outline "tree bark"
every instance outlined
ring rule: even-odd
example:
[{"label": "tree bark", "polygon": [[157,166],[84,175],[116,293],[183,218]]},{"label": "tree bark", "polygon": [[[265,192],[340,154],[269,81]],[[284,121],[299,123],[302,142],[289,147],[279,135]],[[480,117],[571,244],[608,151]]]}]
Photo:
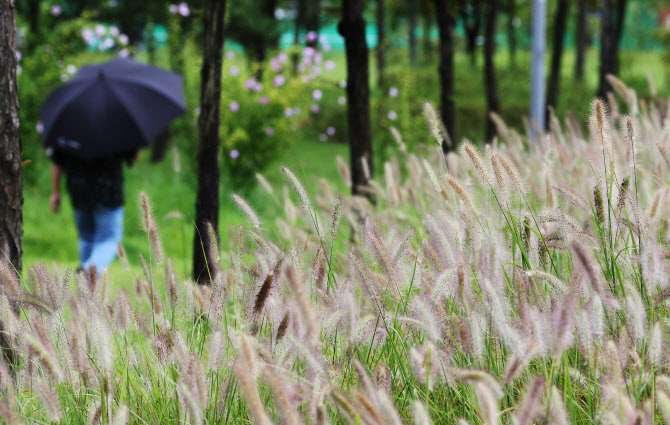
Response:
[{"label": "tree bark", "polygon": [[377,84],[379,88],[383,90],[385,86],[384,71],[385,73],[385,51],[386,47],[385,28],[385,13],[384,0],[377,0],[377,34],[378,36],[376,53],[377,59],[378,79]]},{"label": "tree bark", "polygon": [[[560,77],[565,34],[567,22],[567,18],[569,13],[569,4],[568,0],[559,0],[558,6],[556,12],[554,26],[554,36],[552,50],[552,54],[550,75],[548,83],[547,98],[546,102],[547,110],[546,117],[549,117],[549,107],[556,107],[558,100],[558,96],[560,81]],[[550,120],[546,119],[547,128]]]},{"label": "tree bark", "polygon": [[512,69],[516,69],[516,63],[517,43],[516,30],[514,22],[516,15],[516,0],[511,0],[509,6],[509,13],[507,25],[508,37],[508,45],[510,57],[510,64]]},{"label": "tree bark", "polygon": [[22,240],[22,208],[23,204],[22,187],[23,183],[22,162],[22,148],[20,136],[20,125],[16,70],[17,66],[15,44],[15,5],[14,0],[0,0],[0,261],[4,262],[8,259],[17,271],[21,272]]},{"label": "tree bark", "polygon": [[206,0],[203,18],[205,35],[201,75],[201,89],[200,98],[201,112],[198,120],[199,138],[199,146],[197,158],[198,168],[198,179],[196,201],[196,230],[194,239],[193,264],[193,277],[199,284],[209,284],[216,274],[216,265],[214,253],[210,250],[212,246],[208,225],[212,226],[215,235],[218,240],[219,186],[219,133],[221,90],[221,74],[223,55],[224,33],[224,23],[226,0]]},{"label": "tree bark", "polygon": [[466,51],[470,57],[471,64],[473,68],[476,64],[476,45],[477,37],[479,33],[481,25],[481,0],[475,0],[468,3],[465,10],[460,14],[462,15],[465,33],[466,45]]},{"label": "tree bark", "polygon": [[348,109],[347,113],[350,150],[350,159],[352,175],[352,191],[354,195],[364,194],[369,197],[369,192],[364,192],[362,189],[368,186],[368,182],[373,172],[371,133],[370,125],[369,92],[368,49],[365,36],[365,22],[362,15],[363,9],[363,0],[342,0],[342,18],[338,26],[338,32],[344,37],[347,62],[347,99]]},{"label": "tree bark", "polygon": [[[625,18],[626,0],[604,0],[602,14],[602,25],[600,67],[600,82],[597,97],[605,98],[607,93],[613,89],[606,78],[607,73],[617,75],[619,66],[618,54],[620,41],[623,31],[623,26]],[[615,11],[617,16],[613,16]]]},{"label": "tree bark", "polygon": [[577,19],[576,26],[576,51],[575,74],[576,80],[580,82],[583,81],[584,65],[585,52],[587,43],[586,24],[587,24],[586,17],[586,5],[584,1],[578,1]]},{"label": "tree bark", "polygon": [[441,89],[440,104],[442,119],[447,131],[450,143],[443,143],[442,148],[445,153],[454,149],[455,131],[455,114],[454,91],[454,46],[453,39],[454,19],[452,15],[451,4],[451,0],[435,0],[437,19],[440,37],[440,61],[438,69]]},{"label": "tree bark", "polygon": [[418,0],[410,0],[409,21],[409,48],[410,62],[412,65],[416,63],[417,55],[417,39],[416,37],[417,21],[419,9]]},{"label": "tree bark", "polygon": [[431,41],[431,29],[433,17],[433,14],[427,4],[422,11],[422,21],[423,29],[422,46],[422,50],[423,56],[425,61],[429,62],[432,60],[433,52],[433,47]]},{"label": "tree bark", "polygon": [[498,10],[499,0],[490,0],[488,4],[485,31],[484,56],[484,75],[487,103],[487,109],[486,120],[487,124],[486,133],[486,139],[487,143],[491,142],[497,131],[495,125],[490,118],[490,112],[499,112],[499,100],[497,90],[494,59],[495,53],[495,37],[496,21]]},{"label": "tree bark", "polygon": [[300,56],[297,49],[300,43],[300,29],[302,22],[303,13],[301,12],[302,8],[302,4],[301,0],[294,0],[293,3],[295,12],[294,29],[294,43],[295,51],[291,54],[292,68],[292,72],[294,76],[298,74],[298,67]]}]

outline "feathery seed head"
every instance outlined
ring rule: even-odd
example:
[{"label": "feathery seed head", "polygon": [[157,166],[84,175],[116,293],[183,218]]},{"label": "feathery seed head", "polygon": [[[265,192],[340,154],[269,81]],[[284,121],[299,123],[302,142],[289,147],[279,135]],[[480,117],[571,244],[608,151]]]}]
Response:
[{"label": "feathery seed head", "polygon": [[254,228],[261,228],[261,223],[258,217],[255,212],[243,198],[233,193],[232,197],[234,201],[240,210],[245,214],[252,224]]},{"label": "feathery seed head", "polygon": [[297,194],[300,200],[303,207],[309,211],[311,208],[311,204],[308,197],[307,192],[300,181],[290,169],[285,166],[282,166],[281,169],[282,172],[293,188]]},{"label": "feathery seed head", "polygon": [[463,202],[467,209],[474,215],[478,215],[478,211],[475,205],[470,196],[465,190],[461,184],[455,178],[450,175],[447,176],[447,181],[459,197]]},{"label": "feathery seed head", "polygon": [[444,134],[442,134],[442,128],[443,124],[440,123],[440,119],[438,114],[435,108],[431,103],[426,101],[423,106],[424,115],[426,119],[431,133],[440,147],[444,143],[446,138]]},{"label": "feathery seed head", "polygon": [[469,140],[465,139],[461,147],[461,155],[467,155],[477,171],[482,182],[489,187],[493,186],[489,171],[484,162],[478,150]]}]

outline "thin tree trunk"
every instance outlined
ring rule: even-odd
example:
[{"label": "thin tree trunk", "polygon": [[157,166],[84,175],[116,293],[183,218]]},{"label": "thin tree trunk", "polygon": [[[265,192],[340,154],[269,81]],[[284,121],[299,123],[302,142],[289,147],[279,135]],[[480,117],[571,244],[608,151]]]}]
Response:
[{"label": "thin tree trunk", "polygon": [[[15,28],[15,5],[14,0],[0,0],[0,259],[4,264],[8,259],[19,275],[22,267],[22,208],[23,204],[22,187],[22,149],[20,135],[19,109],[16,71]],[[18,359],[12,346],[12,337],[3,331],[3,325],[0,320],[0,349],[5,362],[11,366],[16,366]]]},{"label": "thin tree trunk", "polygon": [[616,3],[616,20],[614,28],[614,44],[613,48],[614,64],[614,73],[618,75],[619,69],[619,53],[618,55],[621,39],[623,34],[625,19],[625,13],[627,4],[627,0],[618,0]]},{"label": "thin tree trunk", "polygon": [[[547,98],[546,102],[547,110],[546,118],[549,116],[549,107],[556,107],[558,100],[558,96],[560,81],[560,76],[562,64],[562,58],[567,19],[569,12],[569,4],[568,0],[559,0],[558,6],[556,12],[554,26],[554,35],[550,75],[548,83]],[[549,121],[547,118],[546,122],[549,126]]]},{"label": "thin tree trunk", "polygon": [[410,63],[415,65],[417,57],[417,41],[416,37],[417,21],[418,13],[419,9],[418,0],[410,0],[409,21],[409,47]]},{"label": "thin tree trunk", "polygon": [[454,52],[453,37],[454,19],[451,12],[451,0],[435,0],[437,18],[440,37],[440,61],[438,70],[440,78],[441,91],[440,100],[441,113],[443,122],[447,130],[449,143],[442,143],[443,152],[447,152],[454,149],[453,142],[455,139],[455,114],[454,91]]},{"label": "thin tree trunk", "polygon": [[433,47],[431,43],[431,33],[432,19],[433,19],[431,11],[429,7],[425,7],[422,14],[423,30],[422,47],[424,60],[428,62],[432,61],[433,51]]},{"label": "thin tree trunk", "polygon": [[511,0],[507,25],[508,37],[508,45],[510,57],[510,64],[512,69],[516,69],[517,38],[516,35],[516,29],[514,23],[516,16],[516,0]]},{"label": "thin tree trunk", "polygon": [[[302,9],[301,0],[294,0],[295,17],[294,26],[294,45],[295,47],[299,46],[300,42],[299,36],[303,13],[302,14]],[[296,48],[291,55],[293,76],[297,75],[298,71],[298,65],[300,56]]]},{"label": "thin tree trunk", "polygon": [[22,147],[21,143],[16,69],[17,65],[16,59],[15,40],[14,0],[0,0],[0,261],[4,262],[8,259],[19,273],[21,269],[22,241],[22,208],[23,204],[22,187]]},{"label": "thin tree trunk", "polygon": [[368,182],[373,173],[372,150],[370,122],[369,97],[368,49],[365,36],[365,22],[362,15],[363,9],[363,0],[342,0],[342,19],[338,26],[338,30],[345,40],[345,46],[347,62],[347,77],[348,129],[350,148],[350,159],[352,175],[352,191],[353,195],[364,194],[369,197],[368,193],[361,190],[368,186]]},{"label": "thin tree trunk", "polygon": [[576,28],[576,52],[575,75],[576,80],[580,82],[583,81],[585,52],[586,48],[586,35],[587,37],[586,28],[586,5],[584,1],[578,1],[578,6]]},{"label": "thin tree trunk", "polygon": [[466,42],[466,51],[470,57],[471,64],[474,68],[476,64],[476,42],[481,26],[481,0],[474,0],[472,3],[472,10],[462,13]]},{"label": "thin tree trunk", "polygon": [[204,17],[205,36],[201,74],[201,89],[200,98],[201,112],[198,120],[199,136],[199,146],[197,158],[198,166],[198,180],[196,200],[196,230],[194,240],[193,265],[193,278],[199,283],[208,284],[216,274],[215,254],[211,251],[212,245],[208,225],[212,226],[216,238],[218,239],[219,185],[219,125],[221,94],[221,74],[223,55],[224,33],[224,23],[226,0],[207,0],[205,4]]},{"label": "thin tree trunk", "polygon": [[486,140],[489,144],[496,134],[496,128],[490,117],[491,112],[499,113],[499,100],[497,90],[494,59],[495,53],[495,36],[496,22],[499,0],[489,0],[488,9],[486,19],[484,53],[484,75],[487,103],[488,107],[486,117],[487,126],[486,133]]},{"label": "thin tree trunk", "polygon": [[378,36],[376,53],[377,59],[378,78],[377,85],[383,90],[385,86],[384,74],[385,70],[385,50],[386,46],[385,31],[385,13],[384,0],[377,0],[377,34]]},{"label": "thin tree trunk", "polygon": [[[604,0],[602,14],[601,58],[600,69],[600,82],[597,97],[605,98],[607,93],[613,89],[606,78],[607,73],[617,75],[619,63],[618,54],[620,41],[623,31],[623,26],[625,19],[626,0]],[[616,10],[612,7],[615,1]],[[614,11],[616,11],[616,16],[612,16]]]}]

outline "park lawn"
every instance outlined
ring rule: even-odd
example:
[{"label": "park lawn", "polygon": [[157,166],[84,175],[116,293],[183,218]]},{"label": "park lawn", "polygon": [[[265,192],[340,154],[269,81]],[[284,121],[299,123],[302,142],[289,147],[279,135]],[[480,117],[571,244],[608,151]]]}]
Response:
[{"label": "park lawn", "polygon": [[[125,233],[123,242],[132,270],[127,273],[118,260],[111,268],[112,281],[119,282],[129,280],[118,276],[137,276],[141,271],[139,254],[149,258],[150,252],[146,234],[141,229],[137,199],[140,191],[146,191],[151,198],[166,255],[172,258],[177,275],[188,276],[191,269],[193,237],[193,213],[196,187],[194,173],[195,159],[181,155],[181,173],[174,172],[170,151],[165,159],[157,164],[149,163],[147,151],[134,168],[127,170]],[[24,221],[24,265],[28,267],[38,262],[62,268],[78,266],[76,234],[69,200],[64,199],[61,214],[52,214],[49,209],[50,182],[46,167],[35,184],[25,188]],[[413,75],[417,78],[406,88],[413,91],[396,99],[387,98],[372,109],[377,171],[395,148],[387,132],[391,125],[425,134],[423,128],[412,128],[421,110],[421,103],[427,99],[436,103],[439,92],[435,64],[424,59],[411,68],[405,50],[389,52],[389,86],[402,85],[405,77]],[[335,158],[339,154],[348,162],[348,150],[346,144],[322,143],[298,130],[293,144],[268,166],[264,175],[277,192],[284,184],[279,165],[286,165],[304,181],[310,191],[316,191],[321,177],[343,193],[348,191],[337,170]],[[472,69],[468,57],[459,52],[456,56],[456,95],[458,135],[478,142],[482,141],[486,108],[482,78],[481,57],[476,69]],[[499,92],[503,118],[522,132],[522,116],[526,114],[529,95],[529,52],[519,51],[516,68],[511,69],[508,53],[501,49],[497,56]],[[597,86],[598,49],[591,49],[587,54],[584,81],[580,84],[573,79],[574,55],[570,50],[564,56],[561,87],[557,115],[562,118],[570,110],[578,117],[584,117]],[[645,74],[650,73],[660,95],[667,95],[670,88],[665,79],[664,65],[658,52],[624,52],[621,57],[621,78],[637,91],[641,99],[650,96]],[[230,195],[237,191],[227,185],[223,177],[221,191],[221,207],[219,228],[224,252],[233,231],[247,219],[235,206]],[[271,227],[283,208],[258,184],[248,193],[241,193],[257,211],[266,228]],[[335,61],[337,72],[320,82],[328,85],[345,76],[346,63],[342,54],[333,52],[325,56]],[[196,89],[197,63],[189,62],[187,69],[187,93]],[[371,56],[370,68],[373,99],[380,96],[380,88],[376,86],[376,67]],[[238,53],[233,60],[224,61],[224,79],[231,63],[243,67],[245,59]],[[395,123],[383,116],[386,107],[398,110],[399,118]],[[194,107],[198,99],[186,99],[190,107]],[[180,147],[192,141],[176,140]],[[424,136],[418,143],[430,143]],[[43,155],[38,161],[48,161]],[[224,93],[223,105],[228,104]]]},{"label": "park lawn", "polygon": [[[150,249],[146,233],[142,230],[138,199],[140,191],[145,191],[150,196],[166,256],[170,257],[179,276],[189,276],[191,269],[193,237],[193,221],[196,187],[192,165],[185,165],[186,158],[182,158],[182,173],[175,173],[170,152],[161,163],[149,163],[147,151],[134,167],[126,170],[125,230],[123,243],[131,268],[130,274],[124,270],[120,261],[115,261],[110,270],[112,282],[123,282],[130,276],[139,275],[142,271],[139,259],[140,254],[149,259]],[[24,269],[39,262],[62,268],[78,266],[76,231],[70,203],[65,191],[61,212],[53,215],[49,208],[50,184],[47,176],[41,176],[39,185],[26,188],[24,198]],[[347,190],[337,170],[335,156],[340,155],[347,159],[347,148],[344,144],[323,143],[311,140],[299,140],[269,167],[265,175],[279,194],[284,183],[280,169],[280,165],[286,165],[302,178],[310,192],[317,189],[319,177],[331,182],[342,182],[334,186],[343,191]],[[222,185],[220,197],[221,206],[219,227],[223,248],[226,252],[229,234],[246,221],[246,217],[237,208],[231,198],[232,188]],[[282,208],[260,185],[250,192],[247,197],[262,218],[265,226],[271,228],[275,218],[283,213]]]}]

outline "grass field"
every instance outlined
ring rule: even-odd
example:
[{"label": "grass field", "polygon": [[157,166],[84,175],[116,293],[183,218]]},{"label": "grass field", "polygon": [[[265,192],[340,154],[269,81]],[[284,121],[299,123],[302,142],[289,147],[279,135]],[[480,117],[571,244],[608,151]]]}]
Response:
[{"label": "grass field", "polygon": [[[233,200],[234,188],[222,187],[221,245],[208,247],[218,257],[213,285],[200,287],[189,280],[194,192],[192,161],[182,156],[182,171],[176,174],[170,159],[155,165],[144,159],[127,173],[126,237],[129,271],[116,262],[108,274],[92,280],[65,270],[76,265],[76,242],[69,205],[56,217],[48,212],[48,175],[40,175],[36,186],[27,188],[25,210],[26,270],[21,282],[0,262],[0,314],[5,342],[15,348],[15,368],[0,360],[0,419],[10,423],[113,424],[206,423],[366,424],[437,423],[658,424],[670,422],[669,299],[670,131],[667,101],[642,94],[620,97],[610,117],[601,102],[592,103],[588,114],[577,114],[578,122],[561,119],[541,144],[499,121],[500,139],[480,150],[470,143],[445,157],[425,123],[402,131],[423,136],[410,151],[378,141],[384,152],[370,189],[377,204],[349,194],[334,157],[347,157],[346,146],[299,138],[264,171],[272,193],[259,186]],[[462,78],[461,103],[483,113],[465,87],[477,87],[476,78]],[[564,90],[575,111],[589,104],[588,90]],[[152,197],[152,215],[134,206],[141,190]],[[640,60],[655,73],[661,63],[643,53]],[[501,75],[501,87],[513,87],[518,75]],[[521,109],[521,94],[501,97]]]}]

